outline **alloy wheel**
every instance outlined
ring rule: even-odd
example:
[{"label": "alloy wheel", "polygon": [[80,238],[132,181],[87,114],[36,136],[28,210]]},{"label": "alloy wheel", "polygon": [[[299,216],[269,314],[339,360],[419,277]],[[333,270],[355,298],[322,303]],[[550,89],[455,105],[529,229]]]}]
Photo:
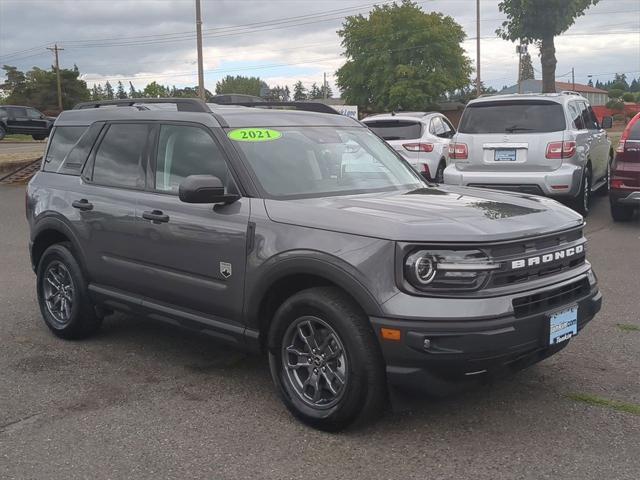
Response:
[{"label": "alloy wheel", "polygon": [[343,343],[334,329],[320,318],[313,316],[303,316],[291,323],[284,335],[282,346],[282,367],[285,373],[284,377],[298,397],[306,404],[317,409],[325,409],[330,408],[338,403],[344,394],[348,380],[348,373],[347,357]]},{"label": "alloy wheel", "polygon": [[66,325],[70,322],[73,309],[75,291],[72,278],[69,271],[63,263],[57,260],[51,262],[47,267],[43,276],[43,290],[44,300],[48,311],[58,325],[62,327]]}]

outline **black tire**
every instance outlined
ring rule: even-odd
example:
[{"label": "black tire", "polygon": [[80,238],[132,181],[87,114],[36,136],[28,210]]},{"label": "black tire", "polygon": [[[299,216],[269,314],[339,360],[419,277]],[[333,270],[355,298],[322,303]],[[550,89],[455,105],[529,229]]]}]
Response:
[{"label": "black tire", "polygon": [[[339,431],[354,423],[367,423],[379,417],[387,400],[386,378],[384,368],[384,363],[378,342],[367,318],[353,300],[337,288],[327,287],[318,287],[302,291],[287,299],[277,310],[270,328],[268,338],[269,363],[272,377],[281,398],[291,413],[306,424],[323,431]],[[305,355],[308,361],[300,370],[307,369],[307,372],[286,368],[285,361],[291,363],[287,344],[291,334],[294,341],[304,339],[300,329],[307,329],[306,322],[315,322],[321,328],[315,330],[319,336],[324,328],[326,335],[321,345],[329,343],[327,349],[318,348],[317,353],[312,353],[309,345],[318,343],[302,341],[301,350],[309,350],[308,354],[303,352],[298,358]],[[318,379],[316,386],[323,382],[324,390],[322,398],[313,404],[313,399],[305,395],[305,388],[294,375],[308,375],[307,380],[312,379],[312,369]],[[318,359],[320,352],[328,352],[332,355],[342,351],[342,365],[338,359],[326,361],[326,367],[333,381],[324,372],[325,361]],[[338,382],[334,376],[341,367],[343,383]],[[340,386],[336,394],[328,389],[330,383],[332,391],[335,385]],[[332,331],[336,336],[328,340]],[[308,386],[313,386],[310,380]]]},{"label": "black tire", "polygon": [[577,196],[569,201],[569,206],[586,218],[590,210],[592,197],[591,187],[592,183],[592,178],[591,169],[588,167],[584,169],[580,190]]},{"label": "black tire", "polygon": [[435,183],[442,184],[444,183],[444,171],[446,167],[446,164],[444,160],[441,160],[437,168],[436,173],[434,179]]},{"label": "black tire", "polygon": [[6,135],[6,128],[5,130],[4,126],[0,125],[0,141],[3,140]]},{"label": "black tire", "polygon": [[70,244],[66,243],[52,245],[46,249],[39,262],[37,270],[37,297],[42,316],[47,326],[56,336],[66,339],[78,339],[87,337],[94,333],[100,328],[102,321],[96,314],[94,306],[90,300],[87,289],[87,283],[80,267],[72,252]]},{"label": "black tire", "polygon": [[630,220],[633,216],[634,211],[634,207],[626,205],[622,205],[611,202],[611,215],[614,221],[619,222],[625,222]]},{"label": "black tire", "polygon": [[37,141],[40,141],[45,139],[47,137],[43,135],[32,135],[32,138]]}]

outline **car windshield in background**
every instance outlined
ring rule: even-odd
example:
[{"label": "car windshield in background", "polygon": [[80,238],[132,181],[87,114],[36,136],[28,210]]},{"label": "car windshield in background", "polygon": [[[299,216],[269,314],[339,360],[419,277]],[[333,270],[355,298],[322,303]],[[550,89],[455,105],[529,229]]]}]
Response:
[{"label": "car windshield in background", "polygon": [[422,137],[422,124],[418,122],[403,120],[382,120],[378,121],[364,122],[368,127],[379,136],[385,140],[401,140],[416,139]]},{"label": "car windshield in background", "polygon": [[461,133],[475,134],[498,133],[540,133],[560,131],[564,130],[566,126],[563,108],[561,104],[555,102],[541,101],[515,101],[511,102],[499,101],[495,102],[485,102],[469,105],[463,114],[459,129]]},{"label": "car windshield in background", "polygon": [[422,180],[377,137],[365,128],[305,127],[274,127],[269,129],[253,128],[241,128],[228,131],[228,135],[236,147],[244,154],[258,181],[267,195],[274,198],[299,198],[398,190],[407,190],[424,187]]}]

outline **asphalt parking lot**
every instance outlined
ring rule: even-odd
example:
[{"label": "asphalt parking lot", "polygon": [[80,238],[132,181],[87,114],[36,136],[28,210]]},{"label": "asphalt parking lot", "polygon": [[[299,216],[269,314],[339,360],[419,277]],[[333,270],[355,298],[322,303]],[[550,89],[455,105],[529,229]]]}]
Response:
[{"label": "asphalt parking lot", "polygon": [[372,426],[339,434],[320,433],[295,422],[276,397],[264,359],[232,351],[204,337],[143,319],[118,315],[107,318],[99,336],[83,342],[65,342],[52,336],[41,321],[27,251],[27,227],[24,215],[24,187],[0,185],[0,479],[144,478],[237,479],[333,478],[366,479],[640,479],[640,416],[605,406],[594,406],[571,398],[576,394],[588,394],[632,405],[640,405],[640,330],[640,283],[640,218],[626,224],[612,224],[605,198],[598,198],[587,228],[589,257],[599,277],[605,305],[594,321],[559,354],[511,378],[454,397],[436,401],[411,396],[406,410],[388,414]]}]

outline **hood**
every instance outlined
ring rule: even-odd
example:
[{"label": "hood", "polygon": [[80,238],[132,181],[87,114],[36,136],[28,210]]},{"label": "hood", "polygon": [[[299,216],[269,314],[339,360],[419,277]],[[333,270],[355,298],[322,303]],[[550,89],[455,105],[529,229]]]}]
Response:
[{"label": "hood", "polygon": [[265,200],[265,207],[270,218],[276,222],[399,241],[424,242],[470,242],[507,240],[556,232],[581,225],[584,221],[579,214],[553,200],[541,197],[474,188],[441,185],[400,193],[396,192],[290,200]]}]

